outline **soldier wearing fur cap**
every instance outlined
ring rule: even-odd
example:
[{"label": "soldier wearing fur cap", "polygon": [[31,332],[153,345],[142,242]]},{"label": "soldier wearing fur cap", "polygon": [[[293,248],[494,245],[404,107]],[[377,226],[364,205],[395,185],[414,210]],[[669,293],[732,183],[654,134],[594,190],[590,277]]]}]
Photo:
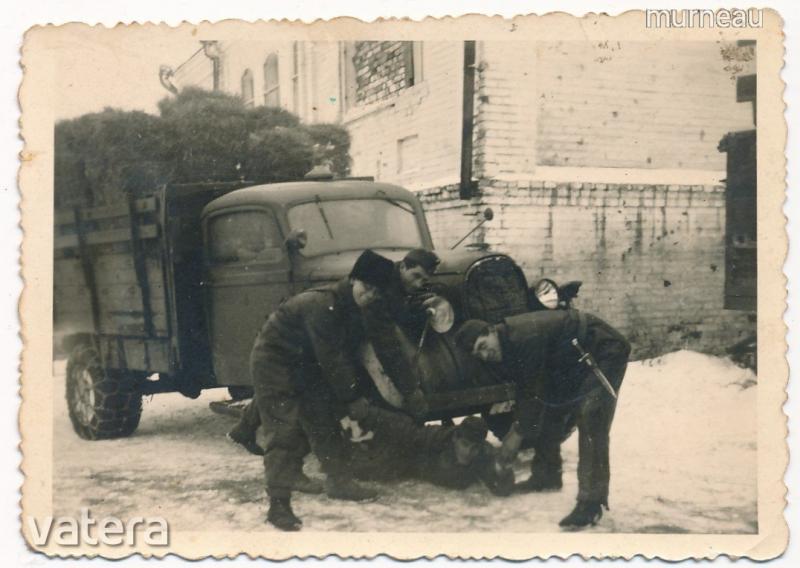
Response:
[{"label": "soldier wearing fur cap", "polygon": [[357,260],[348,278],[329,286],[305,291],[284,302],[268,319],[257,336],[251,353],[250,366],[259,418],[265,429],[267,442],[264,454],[267,492],[271,500],[267,520],[282,530],[298,530],[302,523],[292,510],[290,502],[291,492],[303,476],[302,469],[304,456],[312,449],[319,460],[326,477],[324,488],[329,497],[350,500],[364,500],[376,497],[374,492],[355,483],[347,469],[348,445],[339,422],[350,412],[348,406],[361,399],[360,368],[357,362],[357,348],[365,336],[359,310],[374,301],[382,288],[387,288],[395,265],[389,260],[367,249]]},{"label": "soldier wearing fur cap", "polygon": [[[440,261],[435,252],[419,248],[410,250],[400,261],[394,263],[390,279],[381,286],[380,298],[365,304],[362,314],[369,338],[376,350],[381,362],[406,400],[406,411],[418,416],[425,414],[426,406],[414,372],[409,366],[408,348],[406,337],[413,341],[418,341],[427,320],[426,308],[436,297],[438,289],[430,282]],[[261,423],[255,404],[250,404],[246,408],[241,420],[228,434],[229,438],[255,455],[263,455],[263,449],[256,443],[256,432]],[[299,477],[296,481],[295,490],[317,492],[320,491],[305,478]],[[365,259],[374,258],[378,256],[371,253]],[[381,261],[384,266],[388,266],[385,261]]]}]

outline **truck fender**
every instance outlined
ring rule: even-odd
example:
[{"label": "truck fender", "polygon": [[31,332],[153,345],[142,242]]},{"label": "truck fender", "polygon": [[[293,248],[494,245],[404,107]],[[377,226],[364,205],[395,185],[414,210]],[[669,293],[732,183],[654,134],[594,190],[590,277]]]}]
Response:
[{"label": "truck fender", "polygon": [[61,348],[65,354],[71,353],[76,346],[82,344],[94,344],[94,337],[92,333],[84,332],[66,335],[61,339]]}]

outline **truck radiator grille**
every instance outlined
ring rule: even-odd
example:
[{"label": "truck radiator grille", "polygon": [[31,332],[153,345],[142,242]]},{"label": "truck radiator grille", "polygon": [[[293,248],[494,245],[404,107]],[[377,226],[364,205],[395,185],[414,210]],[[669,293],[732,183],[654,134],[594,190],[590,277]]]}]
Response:
[{"label": "truck radiator grille", "polygon": [[467,273],[464,284],[464,304],[467,317],[479,319],[492,323],[497,323],[508,317],[528,311],[527,300],[527,284],[523,272],[509,257],[499,255],[483,258],[472,265]]}]

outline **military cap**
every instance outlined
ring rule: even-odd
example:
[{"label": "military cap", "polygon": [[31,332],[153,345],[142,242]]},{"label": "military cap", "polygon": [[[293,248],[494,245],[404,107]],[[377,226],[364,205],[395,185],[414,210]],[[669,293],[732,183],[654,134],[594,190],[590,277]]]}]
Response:
[{"label": "military cap", "polygon": [[456,333],[455,340],[457,345],[466,351],[471,353],[474,348],[476,340],[482,335],[486,334],[490,327],[490,324],[482,320],[472,319],[464,322],[460,327]]},{"label": "military cap", "polygon": [[418,248],[408,252],[403,259],[404,264],[408,267],[420,266],[430,275],[434,274],[440,262],[440,260],[434,252],[424,249]]},{"label": "military cap", "polygon": [[393,279],[394,263],[390,260],[367,248],[357,259],[349,275],[350,278],[360,280],[366,283],[382,289],[387,287]]}]

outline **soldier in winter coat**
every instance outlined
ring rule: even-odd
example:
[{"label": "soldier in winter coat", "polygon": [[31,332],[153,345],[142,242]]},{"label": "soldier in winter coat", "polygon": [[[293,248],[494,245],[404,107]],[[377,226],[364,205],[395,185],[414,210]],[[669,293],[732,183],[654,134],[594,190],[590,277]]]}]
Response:
[{"label": "soldier in winter coat", "polygon": [[378,299],[362,309],[362,314],[368,339],[371,343],[382,366],[403,398],[403,410],[421,420],[427,411],[427,405],[420,387],[418,374],[413,367],[416,351],[428,319],[427,307],[437,298],[430,281],[440,260],[433,252],[422,249],[415,249],[408,252],[403,259],[395,264],[392,277]]},{"label": "soldier in winter coat", "polygon": [[257,336],[251,353],[250,366],[255,395],[254,399],[267,439],[264,457],[267,490],[270,500],[267,521],[284,530],[298,530],[302,523],[292,510],[290,503],[291,492],[302,473],[303,459],[310,449],[314,451],[326,476],[325,490],[330,497],[351,500],[363,500],[375,497],[375,492],[354,483],[347,468],[348,446],[340,422],[349,412],[348,405],[361,398],[360,369],[357,363],[357,350],[364,336],[359,307],[369,304],[388,283],[393,267],[392,261],[366,250],[356,262],[349,277],[334,285],[306,291],[286,301],[268,319]]},{"label": "soldier in winter coat", "polygon": [[576,425],[579,433],[579,492],[574,510],[560,522],[561,526],[580,527],[595,523],[602,515],[602,506],[608,508],[609,478],[609,434],[617,401],[581,358],[573,340],[592,356],[617,393],[624,377],[631,346],[620,333],[599,318],[573,310],[554,310],[533,312],[508,318],[495,326],[479,320],[468,320],[458,329],[456,341],[460,346],[485,362],[496,363],[517,385],[517,401],[515,422],[503,442],[502,454],[507,461],[514,458],[523,439],[532,441],[535,451],[530,479],[518,485],[520,491],[559,490],[562,485],[562,465],[560,446]]},{"label": "soldier in winter coat", "polygon": [[[434,252],[423,249],[413,249],[406,254],[402,260],[395,263],[390,278],[378,297],[362,309],[362,314],[367,336],[374,346],[379,359],[395,385],[404,397],[406,411],[418,416],[424,414],[427,408],[415,374],[411,368],[409,354],[414,348],[400,332],[407,334],[414,341],[418,340],[427,319],[426,305],[435,295],[429,281],[440,261]],[[254,454],[263,455],[264,450],[256,443],[256,432],[261,423],[257,407],[252,403],[246,406],[239,422],[228,434],[229,438]],[[295,478],[294,489],[304,492],[317,493],[322,489],[303,475]]]},{"label": "soldier in winter coat", "polygon": [[413,249],[406,254],[403,259],[395,263],[393,276],[383,294],[383,298],[388,314],[388,318],[414,339],[418,339],[427,321],[427,315],[425,311],[426,302],[436,295],[437,288],[430,282],[440,261],[434,252],[423,249]]}]

